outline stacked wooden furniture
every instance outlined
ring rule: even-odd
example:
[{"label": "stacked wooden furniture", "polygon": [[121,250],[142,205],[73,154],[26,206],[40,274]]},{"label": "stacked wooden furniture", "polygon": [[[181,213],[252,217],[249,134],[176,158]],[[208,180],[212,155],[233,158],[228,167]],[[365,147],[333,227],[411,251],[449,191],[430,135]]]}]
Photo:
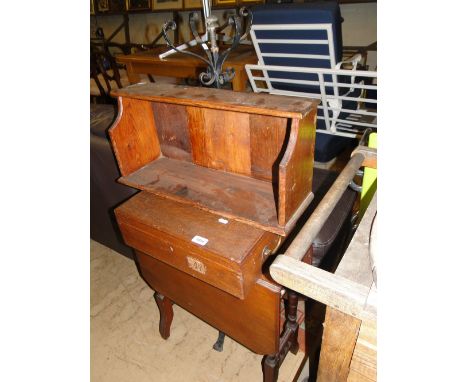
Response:
[{"label": "stacked wooden furniture", "polygon": [[[122,176],[118,181],[142,191],[116,209],[115,213],[125,242],[134,248],[142,276],[156,292],[155,296],[160,312],[160,334],[168,339],[173,315],[172,303],[176,303],[256,353],[265,355],[263,362],[264,381],[276,381],[279,366],[289,350],[297,352],[297,294],[287,293],[262,270],[263,263],[282,243],[312,199],[313,148],[315,136],[316,102],[298,98],[169,85],[137,84],[114,92],[119,104],[119,115],[109,133]],[[281,334],[280,321],[280,304],[284,293],[288,300],[286,325]]]}]

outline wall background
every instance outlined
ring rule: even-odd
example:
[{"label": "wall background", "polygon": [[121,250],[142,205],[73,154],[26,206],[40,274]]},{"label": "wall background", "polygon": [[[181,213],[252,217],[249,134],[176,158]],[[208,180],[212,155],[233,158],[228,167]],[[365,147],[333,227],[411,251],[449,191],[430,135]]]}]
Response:
[{"label": "wall background", "polygon": [[342,25],[343,41],[343,45],[353,46],[351,45],[365,46],[369,45],[377,40],[377,2],[373,3],[347,4],[340,4],[341,13],[344,20]]},{"label": "wall background", "polygon": [[[340,4],[341,12],[344,21],[342,25],[343,41],[343,45],[354,46],[366,46],[377,40],[377,2],[372,3]],[[164,22],[172,18],[172,12],[161,13],[131,14],[129,17],[131,41],[135,43],[149,43],[156,37],[161,30]],[[91,16],[91,34],[98,25],[103,28],[105,35],[108,36],[119,26],[122,21],[122,16]],[[181,30],[181,41],[186,41],[191,39],[188,24],[188,20],[189,12],[179,12],[182,19],[180,26]],[[221,25],[229,15],[234,13],[234,9],[230,10],[217,10],[213,12],[218,18]],[[113,39],[117,42],[124,42],[124,32],[122,31]],[[376,55],[369,57],[370,61],[376,61]]]}]

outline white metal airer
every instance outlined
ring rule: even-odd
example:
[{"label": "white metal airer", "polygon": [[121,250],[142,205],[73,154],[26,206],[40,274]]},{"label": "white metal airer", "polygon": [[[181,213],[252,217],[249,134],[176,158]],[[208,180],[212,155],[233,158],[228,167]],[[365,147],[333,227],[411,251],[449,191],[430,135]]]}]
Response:
[{"label": "white metal airer", "polygon": [[[317,117],[324,120],[326,130],[317,130],[317,132],[351,137],[355,137],[361,131],[369,127],[377,129],[377,99],[366,96],[371,91],[377,90],[377,72],[355,70],[362,57],[358,54],[347,60],[336,63],[332,24],[253,24],[250,33],[259,61],[257,65],[246,65],[246,69],[253,91],[318,99],[322,101],[319,109],[323,110],[323,115]],[[273,58],[289,60],[293,62],[295,59],[310,60],[310,67],[264,64]],[[315,54],[307,54],[315,49],[309,48],[317,45],[328,46],[323,51],[329,53]],[[301,91],[285,90],[285,85],[303,85]],[[291,46],[299,47],[306,53],[284,53],[290,51]],[[292,32],[300,38],[276,38],[286,34]],[[312,33],[309,31],[316,31],[316,37],[312,39],[302,37]],[[346,108],[347,104],[351,105],[353,100],[357,102],[357,108]],[[288,73],[302,73],[299,80],[297,75],[288,77]],[[351,64],[351,69],[342,69],[345,63]],[[267,49],[269,45],[276,49]]]}]

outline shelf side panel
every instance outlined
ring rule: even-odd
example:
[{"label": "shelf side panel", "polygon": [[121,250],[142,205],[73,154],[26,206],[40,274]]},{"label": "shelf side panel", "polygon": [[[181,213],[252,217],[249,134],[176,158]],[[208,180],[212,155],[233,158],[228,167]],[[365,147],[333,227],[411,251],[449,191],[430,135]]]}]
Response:
[{"label": "shelf side panel", "polygon": [[312,111],[302,120],[293,119],[291,125],[291,131],[288,146],[285,154],[280,164],[279,175],[279,208],[278,213],[280,225],[284,226],[293,218],[298,217],[295,213],[299,208],[304,209],[304,201],[308,200],[311,201],[312,193],[312,178],[313,172],[316,119],[316,112]]},{"label": "shelf side panel", "polygon": [[279,163],[286,149],[288,137],[288,119],[286,118],[250,114],[250,139],[251,173],[254,178],[275,182],[273,183],[278,184],[278,177]]},{"label": "shelf side panel", "polygon": [[139,169],[160,156],[161,152],[154,122],[153,112],[151,102],[123,98],[119,98],[119,112],[118,117],[109,131],[111,141],[122,176],[125,176]]}]

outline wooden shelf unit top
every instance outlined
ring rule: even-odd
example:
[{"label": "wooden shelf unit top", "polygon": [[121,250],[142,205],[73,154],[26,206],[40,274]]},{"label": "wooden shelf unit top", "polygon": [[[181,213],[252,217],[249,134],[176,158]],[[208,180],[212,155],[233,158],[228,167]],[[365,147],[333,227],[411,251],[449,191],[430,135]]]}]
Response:
[{"label": "wooden shelf unit top", "polygon": [[312,200],[313,151],[315,135],[316,103],[308,100],[270,95],[241,93],[224,90],[167,85],[146,84],[124,88],[112,94],[119,97],[119,114],[109,133],[122,177],[119,182],[160,196],[196,207],[285,237]]},{"label": "wooden shelf unit top", "polygon": [[147,83],[131,85],[114,91],[110,94],[115,97],[126,97],[156,102],[160,102],[190,106],[195,106],[248,113],[281,117],[303,119],[312,109],[318,105],[319,101],[315,100],[305,100],[305,98],[285,96],[273,96],[265,94],[233,92],[228,90],[209,88],[193,87],[178,85]]}]

